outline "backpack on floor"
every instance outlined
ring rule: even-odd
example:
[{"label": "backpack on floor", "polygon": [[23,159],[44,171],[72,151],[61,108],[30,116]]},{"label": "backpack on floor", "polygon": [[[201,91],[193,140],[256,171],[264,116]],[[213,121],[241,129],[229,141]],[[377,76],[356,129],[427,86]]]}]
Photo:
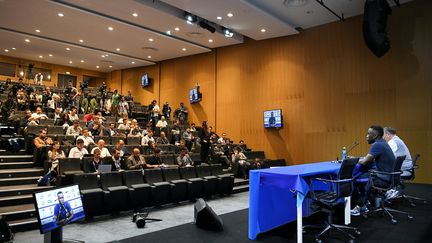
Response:
[{"label": "backpack on floor", "polygon": [[13,242],[14,236],[14,234],[11,228],[6,221],[4,217],[0,215],[0,242]]}]

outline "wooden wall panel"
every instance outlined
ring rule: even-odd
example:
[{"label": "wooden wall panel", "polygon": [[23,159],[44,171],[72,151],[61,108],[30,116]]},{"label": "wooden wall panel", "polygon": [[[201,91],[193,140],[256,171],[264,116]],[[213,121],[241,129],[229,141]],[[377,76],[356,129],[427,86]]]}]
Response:
[{"label": "wooden wall panel", "polygon": [[[134,97],[134,101],[139,102],[144,105],[149,105],[153,99],[159,100],[159,89],[160,91],[159,84],[160,84],[159,79],[159,72],[160,68],[158,63],[157,65],[136,68],[130,69],[122,70],[122,93],[126,95],[129,89]],[[141,83],[141,78],[143,74],[148,74],[149,78],[151,79],[150,86],[146,87],[147,88],[142,88]]]},{"label": "wooden wall panel", "polygon": [[[161,71],[160,82],[160,104],[168,101],[174,111],[178,107],[180,102],[184,102],[187,106],[189,111],[189,121],[199,124],[204,120],[208,120],[210,124],[215,127],[215,53],[209,53],[191,56],[183,58],[175,59],[161,62],[160,67]],[[194,104],[189,104],[189,90],[195,86],[197,82],[200,84],[200,89],[203,94],[203,98],[201,102]]]},{"label": "wooden wall panel", "polygon": [[[51,70],[51,82],[45,81],[43,83],[49,86],[56,86],[57,82],[58,74],[64,74],[69,71],[71,76],[77,76],[77,87],[79,87],[79,83],[83,81],[83,75],[90,76],[101,78],[105,78],[106,74],[105,73],[82,69],[65,66],[57,65],[38,61],[14,58],[0,55],[0,62],[10,63],[12,64],[23,65],[27,66],[31,63],[35,65],[35,68],[42,68],[46,69]],[[6,78],[10,78],[16,81],[18,80],[18,76],[12,77],[0,76],[0,80],[5,80]],[[34,81],[30,81],[31,84]]]}]

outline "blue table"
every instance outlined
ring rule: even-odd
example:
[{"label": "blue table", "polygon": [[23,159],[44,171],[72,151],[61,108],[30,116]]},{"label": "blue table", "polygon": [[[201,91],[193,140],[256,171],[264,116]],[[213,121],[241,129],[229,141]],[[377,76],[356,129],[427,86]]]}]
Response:
[{"label": "blue table", "polygon": [[[303,215],[308,216],[313,212],[308,205],[304,205],[304,199],[310,189],[310,178],[326,175],[337,175],[340,168],[340,164],[331,162],[322,162],[318,163],[313,163],[259,170],[250,171],[250,190],[249,213],[249,229],[248,236],[250,240],[255,240],[258,234],[264,232],[293,221],[297,219],[297,241],[302,243],[302,219]],[[349,209],[350,201],[348,197],[346,200],[345,220],[345,224],[349,224],[350,219],[349,214]]]}]

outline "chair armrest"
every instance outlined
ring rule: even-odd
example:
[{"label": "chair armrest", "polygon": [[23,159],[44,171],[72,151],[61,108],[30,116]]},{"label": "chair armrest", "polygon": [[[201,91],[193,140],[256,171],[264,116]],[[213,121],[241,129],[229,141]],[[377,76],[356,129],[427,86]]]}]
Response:
[{"label": "chair armrest", "polygon": [[373,170],[369,170],[369,171],[371,175],[374,174],[390,175],[399,175],[403,173],[401,171],[395,172],[388,172]]}]

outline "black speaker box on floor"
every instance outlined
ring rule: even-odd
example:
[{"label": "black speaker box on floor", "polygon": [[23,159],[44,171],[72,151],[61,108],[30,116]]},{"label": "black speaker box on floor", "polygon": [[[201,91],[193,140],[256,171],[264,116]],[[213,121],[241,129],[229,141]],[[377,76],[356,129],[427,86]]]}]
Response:
[{"label": "black speaker box on floor", "polygon": [[390,41],[387,35],[387,15],[391,13],[391,9],[387,1],[388,0],[366,0],[364,9],[363,26],[363,34],[364,40],[369,49],[378,57],[381,57],[390,50]]},{"label": "black speaker box on floor", "polygon": [[200,228],[208,230],[218,231],[222,231],[223,229],[223,221],[202,198],[199,198],[194,205],[194,220],[196,225]]}]

